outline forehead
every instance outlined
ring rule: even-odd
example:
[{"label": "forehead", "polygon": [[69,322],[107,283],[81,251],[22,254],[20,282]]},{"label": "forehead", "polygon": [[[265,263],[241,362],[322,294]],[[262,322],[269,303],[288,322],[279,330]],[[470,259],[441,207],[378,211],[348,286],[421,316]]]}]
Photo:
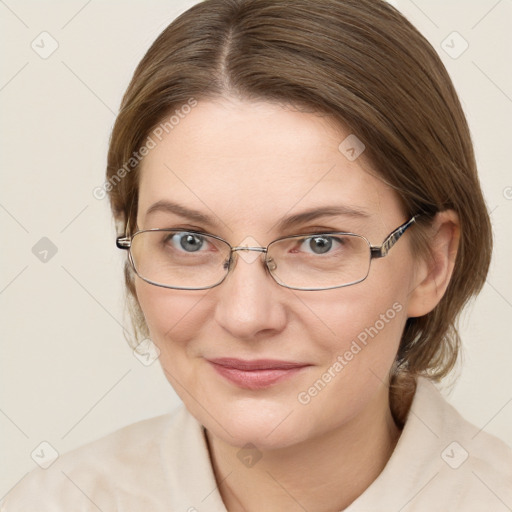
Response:
[{"label": "forehead", "polygon": [[144,213],[157,201],[169,200],[212,215],[231,224],[241,222],[248,228],[275,225],[277,220],[288,214],[326,205],[352,206],[364,210],[375,216],[397,206],[398,202],[392,191],[367,170],[363,158],[349,159],[345,151],[347,136],[349,146],[358,142],[352,135],[320,115],[295,111],[275,103],[222,100],[200,102],[158,139],[154,137],[156,145],[142,161],[139,195],[139,224],[144,221]]}]

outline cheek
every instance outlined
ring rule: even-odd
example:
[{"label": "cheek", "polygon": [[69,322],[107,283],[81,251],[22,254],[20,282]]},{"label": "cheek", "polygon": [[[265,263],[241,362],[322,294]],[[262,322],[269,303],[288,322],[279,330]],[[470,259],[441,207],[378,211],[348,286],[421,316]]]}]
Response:
[{"label": "cheek", "polygon": [[[307,329],[317,348],[322,348],[323,353],[322,362],[306,382],[301,382],[301,388],[297,390],[296,400],[310,416],[315,418],[315,425],[322,425],[322,429],[334,428],[359,414],[388,379],[389,372],[395,358],[406,319],[406,311],[399,291],[388,288],[376,294],[367,295],[363,287],[356,292],[335,297],[329,307],[308,300],[308,305],[315,313],[316,321],[309,320],[309,326],[316,325],[317,330]],[[320,335],[322,329],[330,333],[328,337]]]},{"label": "cheek", "polygon": [[[356,396],[364,389],[387,380],[390,369],[394,361],[406,320],[406,312],[407,288],[395,274],[379,275],[375,272],[373,277],[355,286],[333,291],[329,301],[325,296],[316,296],[312,294],[303,298],[304,303],[309,311],[309,315],[303,315],[304,326],[317,349],[322,351],[322,359],[315,377],[320,378],[319,389],[325,382],[334,394],[341,392],[345,397]],[[331,393],[324,393],[324,400]]]},{"label": "cheek", "polygon": [[318,333],[315,337],[318,344],[322,346],[327,350],[341,350],[348,349],[351,341],[356,339],[363,343],[381,334],[390,339],[395,339],[400,337],[402,325],[405,321],[404,317],[406,293],[397,283],[382,281],[376,288],[370,279],[355,286],[326,292],[322,295],[302,295],[301,301],[305,307],[302,315],[304,323],[310,333]]},{"label": "cheek", "polygon": [[204,307],[205,301],[203,300],[208,291],[184,291],[160,288],[138,280],[136,287],[137,296],[148,326],[152,340],[159,348],[163,354],[171,348],[168,341],[172,341],[173,346],[184,346],[196,337],[202,325],[206,323],[209,313]]}]

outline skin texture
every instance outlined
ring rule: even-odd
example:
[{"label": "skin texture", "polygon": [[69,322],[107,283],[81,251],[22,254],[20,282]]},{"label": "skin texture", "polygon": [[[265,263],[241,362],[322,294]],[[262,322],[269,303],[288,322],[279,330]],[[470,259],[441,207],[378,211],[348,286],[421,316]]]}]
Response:
[{"label": "skin texture", "polygon": [[[165,375],[192,414],[205,426],[213,466],[224,502],[230,511],[298,511],[324,512],[344,509],[369,486],[383,469],[400,435],[389,410],[387,380],[407,317],[426,314],[440,301],[452,273],[458,238],[457,215],[449,210],[438,215],[433,226],[433,260],[419,259],[412,256],[409,231],[396,244],[387,257],[373,261],[367,280],[353,286],[325,291],[297,291],[278,286],[267,273],[260,257],[246,261],[239,256],[234,270],[219,287],[198,292],[157,288],[136,277],[136,291],[154,343],[158,346]],[[317,114],[299,112],[274,104],[229,98],[199,103],[146,157],[142,166],[139,197],[138,229],[177,228],[201,230],[224,238],[233,245],[265,245],[282,236],[326,230],[355,232],[366,236],[373,245],[380,245],[387,234],[407,220],[396,194],[376,177],[362,155],[351,163],[337,147],[350,134]],[[243,390],[219,376],[206,359],[230,356],[246,360],[273,359],[310,364],[290,379],[262,390]],[[298,400],[299,392],[307,391],[349,348],[358,335],[381,319],[384,314],[388,322],[338,371],[328,384],[305,404]],[[347,216],[323,217],[281,231],[276,224],[285,217],[327,205],[356,207],[368,213],[366,217]],[[211,217],[211,225],[168,212],[145,213],[152,204],[165,198]],[[251,453],[260,459],[249,468],[236,456],[247,443],[254,445]]]}]

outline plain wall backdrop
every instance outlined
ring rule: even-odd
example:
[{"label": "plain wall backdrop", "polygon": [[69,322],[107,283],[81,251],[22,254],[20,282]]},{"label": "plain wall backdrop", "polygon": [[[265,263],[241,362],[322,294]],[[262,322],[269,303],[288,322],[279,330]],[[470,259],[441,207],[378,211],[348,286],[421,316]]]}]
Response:
[{"label": "plain wall backdrop", "polygon": [[[198,0],[103,1],[99,0],[45,1],[0,1],[0,29],[4,37],[0,78],[1,180],[0,197],[1,248],[0,303],[2,334],[0,368],[0,432],[1,436],[0,499],[35,465],[40,450],[64,452],[138,420],[171,411],[180,401],[165,379],[157,362],[146,367],[132,352],[123,338],[122,327],[131,325],[124,311],[122,256],[115,246],[115,234],[107,200],[95,199],[92,191],[103,183],[109,136],[122,95],[136,66],[154,39],[178,15]],[[511,160],[512,78],[510,65],[512,21],[512,3],[508,0],[398,0],[393,2],[437,49],[454,81],[472,129],[480,175],[495,233],[495,251],[491,271],[482,293],[462,316],[463,357],[455,384],[453,377],[443,384],[443,392],[468,420],[512,445],[512,347],[509,322],[512,317],[512,284],[511,269],[512,240],[512,185]]]}]

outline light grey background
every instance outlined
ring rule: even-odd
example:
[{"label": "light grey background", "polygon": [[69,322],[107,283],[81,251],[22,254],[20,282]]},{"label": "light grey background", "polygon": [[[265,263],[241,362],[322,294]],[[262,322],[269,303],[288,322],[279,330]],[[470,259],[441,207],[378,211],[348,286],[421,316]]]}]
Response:
[{"label": "light grey background", "polygon": [[[92,190],[103,183],[108,139],[122,95],[136,65],[157,35],[179,14],[197,0],[105,1],[7,1],[0,1],[0,29],[4,38],[0,80],[2,186],[0,190],[1,255],[0,310],[2,319],[0,419],[2,462],[0,466],[0,499],[36,464],[30,454],[46,441],[60,454],[127,424],[172,410],[180,401],[163,377],[157,362],[145,367],[133,354],[123,339],[121,325],[130,326],[124,311],[121,255],[114,245],[114,231],[106,200],[94,199]],[[464,361],[449,395],[449,380],[443,388],[450,400],[469,421],[512,444],[512,347],[509,323],[512,313],[511,259],[512,177],[510,162],[512,98],[511,54],[512,2],[492,0],[401,0],[393,2],[433,44],[445,62],[458,90],[472,130],[482,183],[495,231],[496,247],[491,272],[481,295],[463,316]],[[58,251],[53,255],[43,237],[47,237]],[[59,47],[50,55],[52,44]]]}]

